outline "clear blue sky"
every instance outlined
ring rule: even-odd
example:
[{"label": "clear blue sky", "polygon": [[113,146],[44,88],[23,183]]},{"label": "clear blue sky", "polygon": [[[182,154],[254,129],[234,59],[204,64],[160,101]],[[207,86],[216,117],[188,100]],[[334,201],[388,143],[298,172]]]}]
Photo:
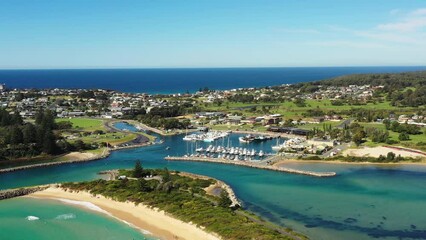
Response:
[{"label": "clear blue sky", "polygon": [[274,0],[173,0],[165,1],[157,0],[117,1],[99,0],[58,0],[54,1],[34,0],[0,0],[0,68],[64,68],[153,67],[252,67],[281,66],[285,67],[302,66],[369,66],[398,65],[426,65],[426,0],[359,0],[355,1],[337,0]]}]

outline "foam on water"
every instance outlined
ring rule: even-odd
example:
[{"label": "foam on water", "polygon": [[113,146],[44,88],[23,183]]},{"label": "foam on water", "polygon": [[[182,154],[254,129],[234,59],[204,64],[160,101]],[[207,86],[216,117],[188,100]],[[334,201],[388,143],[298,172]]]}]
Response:
[{"label": "foam on water", "polygon": [[57,215],[59,216],[55,217],[55,219],[60,220],[65,220],[72,219],[76,218],[76,215],[72,213],[68,213],[68,214]]},{"label": "foam on water", "polygon": [[39,220],[39,217],[33,216],[28,216],[25,218],[29,221],[32,221]]},{"label": "foam on water", "polygon": [[69,204],[81,206],[88,209],[99,212],[109,215],[111,215],[110,213],[106,211],[92,203],[88,202],[65,199],[58,198],[59,201],[64,202]]}]

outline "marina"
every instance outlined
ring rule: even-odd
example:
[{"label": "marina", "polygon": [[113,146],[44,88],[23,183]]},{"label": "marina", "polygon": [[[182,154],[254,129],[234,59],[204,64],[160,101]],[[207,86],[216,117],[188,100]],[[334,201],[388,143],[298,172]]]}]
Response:
[{"label": "marina", "polygon": [[228,136],[229,134],[228,132],[212,131],[210,132],[198,134],[194,133],[189,135],[187,135],[184,137],[183,138],[184,141],[195,141],[212,142],[216,141],[216,140],[224,138]]}]

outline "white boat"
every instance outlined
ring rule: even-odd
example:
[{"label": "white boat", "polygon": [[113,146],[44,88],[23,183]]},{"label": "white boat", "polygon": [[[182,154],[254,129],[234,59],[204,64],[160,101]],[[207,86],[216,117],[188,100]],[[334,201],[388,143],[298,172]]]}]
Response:
[{"label": "white boat", "polygon": [[285,143],[281,144],[273,146],[272,145],[272,150],[276,151],[280,151],[282,149],[286,147]]},{"label": "white boat", "polygon": [[244,137],[239,137],[239,141],[242,143],[249,143],[253,141],[254,141],[255,137],[254,136],[249,134],[250,135],[242,136]]}]

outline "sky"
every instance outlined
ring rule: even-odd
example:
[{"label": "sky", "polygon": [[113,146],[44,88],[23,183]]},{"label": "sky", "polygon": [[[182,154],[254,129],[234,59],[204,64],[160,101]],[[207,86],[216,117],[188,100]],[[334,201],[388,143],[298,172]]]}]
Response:
[{"label": "sky", "polygon": [[0,0],[0,69],[76,68],[152,68],[225,67],[295,67],[318,66],[426,66],[426,0],[359,0],[355,1],[337,0],[141,0],[134,1],[122,0],[51,0]]}]

